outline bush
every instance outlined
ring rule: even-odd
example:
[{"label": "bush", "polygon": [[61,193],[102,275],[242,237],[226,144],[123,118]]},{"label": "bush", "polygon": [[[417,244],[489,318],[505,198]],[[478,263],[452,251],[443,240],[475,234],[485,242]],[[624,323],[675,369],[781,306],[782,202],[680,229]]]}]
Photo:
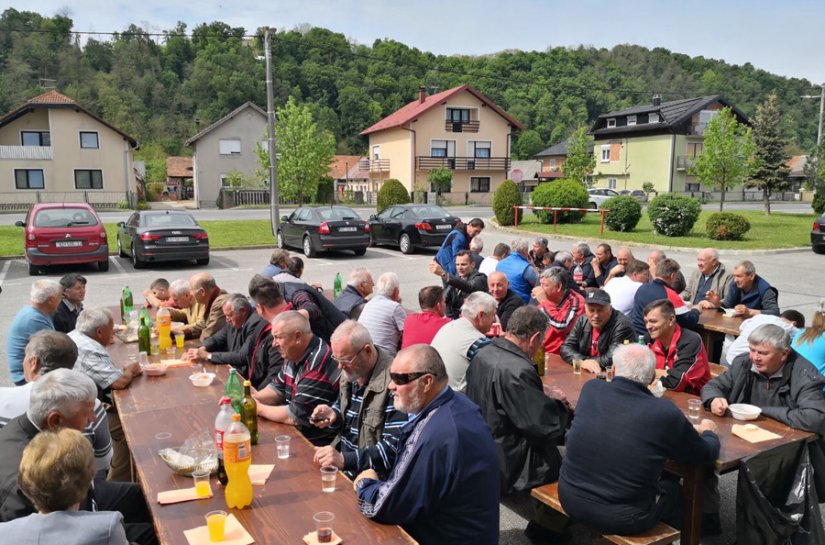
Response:
[{"label": "bush", "polygon": [[742,240],[745,233],[750,230],[751,226],[748,220],[741,215],[729,212],[718,212],[710,215],[706,222],[706,232],[708,237],[715,240]]},{"label": "bush", "polygon": [[671,237],[687,235],[693,227],[701,211],[701,206],[698,200],[687,196],[666,193],[653,198],[648,206],[648,214],[655,233]]},{"label": "bush", "polygon": [[825,192],[816,191],[813,196],[812,205],[813,210],[818,214],[825,213]]},{"label": "bush", "polygon": [[[583,184],[575,180],[561,179],[557,181],[539,184],[532,193],[532,202],[534,206],[551,207],[587,208],[589,203],[589,195]],[[581,220],[585,212],[570,211],[572,212],[557,212],[557,223],[573,223]],[[553,211],[536,211],[535,213],[542,223],[553,223]]]},{"label": "bush", "polygon": [[514,206],[521,205],[521,195],[515,182],[511,180],[505,180],[497,189],[492,198],[492,208],[497,221],[501,225],[506,226],[514,224],[515,214]]},{"label": "bush", "polygon": [[397,204],[406,204],[410,202],[410,196],[408,191],[399,180],[391,178],[385,181],[378,193],[377,200],[377,212],[379,213],[388,207]]},{"label": "bush", "polygon": [[611,211],[605,214],[605,222],[609,229],[613,231],[627,232],[631,231],[635,228],[642,216],[641,206],[637,199],[626,195],[611,197],[603,203],[602,208]]},{"label": "bush", "polygon": [[162,199],[162,195],[166,187],[164,182],[146,182],[145,187],[146,187],[147,199],[149,201],[159,201]]},{"label": "bush", "polygon": [[147,210],[151,209],[151,207],[147,201],[143,200],[139,200],[136,205],[135,210]]}]

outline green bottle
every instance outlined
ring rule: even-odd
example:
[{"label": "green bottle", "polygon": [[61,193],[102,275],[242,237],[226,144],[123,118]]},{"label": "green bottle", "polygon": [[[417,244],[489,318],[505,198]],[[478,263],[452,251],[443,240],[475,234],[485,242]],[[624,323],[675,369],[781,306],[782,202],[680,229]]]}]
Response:
[{"label": "green bottle", "polygon": [[146,310],[142,308],[140,315],[138,331],[138,335],[139,351],[150,354],[151,346],[151,335],[150,318]]},{"label": "green bottle", "polygon": [[638,344],[640,344],[644,346],[646,346],[645,339],[644,335],[639,335],[638,338]]},{"label": "green bottle", "polygon": [[334,299],[338,298],[342,290],[342,279],[340,273],[336,273],[333,290]]},{"label": "green bottle", "polygon": [[238,415],[243,415],[243,410],[242,406],[243,398],[243,390],[239,376],[234,368],[230,368],[229,372],[229,376],[226,383],[224,395],[230,397],[233,408]]},{"label": "green bottle", "polygon": [[257,415],[257,403],[251,394],[251,384],[248,380],[243,382],[242,416],[241,420],[249,430],[251,438],[251,444],[254,445],[258,443],[259,433],[258,434]]},{"label": "green bottle", "polygon": [[121,302],[121,315],[122,323],[127,323],[129,314],[133,309],[133,296],[131,291],[127,285],[122,289]]}]

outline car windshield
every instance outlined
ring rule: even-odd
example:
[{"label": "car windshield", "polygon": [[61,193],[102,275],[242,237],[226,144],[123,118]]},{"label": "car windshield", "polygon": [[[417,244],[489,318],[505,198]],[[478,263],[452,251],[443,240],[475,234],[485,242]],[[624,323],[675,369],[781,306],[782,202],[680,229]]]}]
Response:
[{"label": "car windshield", "polygon": [[144,223],[146,227],[157,228],[190,227],[197,225],[195,221],[190,215],[176,214],[163,214],[161,215],[152,215],[144,216]]},{"label": "car windshield", "polygon": [[445,210],[440,207],[436,206],[418,206],[412,208],[416,215],[423,218],[445,218],[450,216]]},{"label": "car windshield", "polygon": [[332,207],[330,208],[320,208],[316,209],[318,214],[322,221],[339,220],[352,220],[359,219],[358,215],[352,209],[344,207]]},{"label": "car windshield", "polygon": [[97,219],[90,211],[80,208],[65,208],[61,209],[45,209],[36,213],[34,220],[34,226],[39,227],[59,227],[82,226],[97,225]]}]

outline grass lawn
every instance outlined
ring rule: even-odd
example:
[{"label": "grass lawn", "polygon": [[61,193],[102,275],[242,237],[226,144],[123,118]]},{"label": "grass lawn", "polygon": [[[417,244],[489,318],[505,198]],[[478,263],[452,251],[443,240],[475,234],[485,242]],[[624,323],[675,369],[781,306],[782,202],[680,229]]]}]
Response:
[{"label": "grass lawn", "polygon": [[[774,213],[767,217],[762,211],[752,210],[736,210],[735,212],[746,217],[751,224],[751,228],[742,241],[715,241],[706,237],[704,230],[706,220],[713,211],[702,211],[691,233],[684,237],[666,237],[653,232],[648,216],[645,212],[635,230],[627,233],[610,231],[606,226],[603,237],[599,234],[600,214],[587,214],[583,222],[579,224],[559,224],[554,234],[613,241],[680,247],[700,248],[711,246],[720,249],[757,249],[801,247],[810,246],[810,233],[815,214],[798,214]],[[535,215],[529,214],[519,224],[519,230],[554,235],[553,224],[540,224]]]}]

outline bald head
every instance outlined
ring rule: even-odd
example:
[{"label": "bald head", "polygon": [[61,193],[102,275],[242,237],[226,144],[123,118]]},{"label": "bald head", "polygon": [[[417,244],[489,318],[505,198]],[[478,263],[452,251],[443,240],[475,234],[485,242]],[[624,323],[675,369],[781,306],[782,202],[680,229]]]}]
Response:
[{"label": "bald head", "polygon": [[625,267],[632,261],[635,259],[630,248],[626,246],[622,246],[617,250],[616,255],[617,262],[621,265]]},{"label": "bald head", "polygon": [[205,272],[195,274],[191,277],[189,282],[192,293],[197,301],[202,304],[204,304],[208,302],[211,295],[217,287],[214,277],[210,274]]}]

